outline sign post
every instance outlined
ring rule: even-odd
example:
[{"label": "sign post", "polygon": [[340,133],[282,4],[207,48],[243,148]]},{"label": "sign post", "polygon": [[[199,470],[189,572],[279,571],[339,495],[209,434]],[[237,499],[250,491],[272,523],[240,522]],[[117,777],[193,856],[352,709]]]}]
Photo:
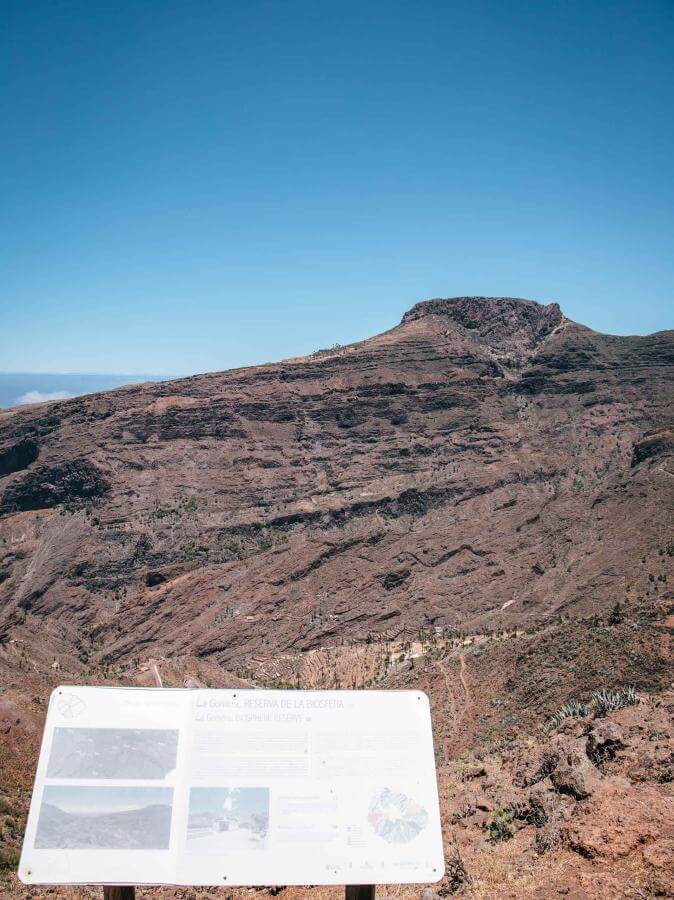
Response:
[{"label": "sign post", "polygon": [[[374,900],[375,896],[375,885],[347,885],[345,888],[345,900]],[[135,888],[127,886],[106,886],[104,889],[104,900],[135,900]]]},{"label": "sign post", "polygon": [[105,900],[132,900],[135,888],[119,884],[244,886],[285,885],[346,885],[346,900],[373,900],[376,883],[429,883],[441,880],[444,864],[429,703],[419,691],[298,691],[125,688],[64,686],[52,692],[18,874],[28,884],[103,884]]},{"label": "sign post", "polygon": [[375,896],[375,885],[347,885],[345,888],[345,900],[374,900]]},{"label": "sign post", "polygon": [[[345,888],[345,900],[374,900],[375,896],[375,885],[347,885]],[[106,886],[104,889],[104,900],[135,900],[135,888],[128,886]]]}]

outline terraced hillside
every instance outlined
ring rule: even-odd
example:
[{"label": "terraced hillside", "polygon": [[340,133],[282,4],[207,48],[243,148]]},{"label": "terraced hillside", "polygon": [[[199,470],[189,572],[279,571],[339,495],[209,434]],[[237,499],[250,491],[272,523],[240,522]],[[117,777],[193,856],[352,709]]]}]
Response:
[{"label": "terraced hillside", "polygon": [[[599,334],[566,318],[557,306],[507,298],[464,297],[416,304],[395,328],[369,340],[274,364],[154,384],[0,413],[0,700],[10,849],[18,843],[46,694],[58,680],[151,683],[155,668],[172,684],[425,688],[434,703],[437,755],[445,788],[454,792],[457,761],[471,754],[493,754],[520,741],[546,742],[539,729],[565,700],[589,701],[592,691],[636,686],[645,723],[671,683],[674,331],[633,338]],[[507,852],[488,841],[497,801],[493,790],[476,833],[490,855]],[[664,763],[651,780],[668,791]],[[569,837],[554,852],[576,854]],[[447,840],[457,831],[448,806]],[[513,896],[533,896],[522,880]],[[498,769],[519,777],[506,758]]]}]

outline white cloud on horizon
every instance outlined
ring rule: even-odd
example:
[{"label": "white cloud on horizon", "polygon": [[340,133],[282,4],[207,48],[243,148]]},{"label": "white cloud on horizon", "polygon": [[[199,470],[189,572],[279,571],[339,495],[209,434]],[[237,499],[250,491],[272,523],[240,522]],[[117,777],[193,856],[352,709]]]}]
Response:
[{"label": "white cloud on horizon", "polygon": [[14,401],[14,405],[26,405],[56,400],[68,399],[74,396],[72,393],[65,391],[43,392],[36,390],[32,390],[23,394]]}]

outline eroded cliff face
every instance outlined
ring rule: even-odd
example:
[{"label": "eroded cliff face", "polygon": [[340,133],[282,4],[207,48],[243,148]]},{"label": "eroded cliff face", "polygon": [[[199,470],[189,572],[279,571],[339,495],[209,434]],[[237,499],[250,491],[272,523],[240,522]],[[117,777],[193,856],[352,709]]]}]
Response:
[{"label": "eroded cliff face", "polygon": [[116,390],[109,393],[3,413],[0,417],[1,607],[2,629],[49,634],[56,653],[75,647],[106,665],[146,655],[193,653],[246,672],[252,657],[386,637],[409,638],[424,630],[442,634],[496,629],[545,621],[562,613],[586,614],[653,588],[642,563],[666,543],[666,505],[673,491],[670,445],[658,436],[671,419],[674,340],[671,331],[634,339],[600,335],[565,318],[557,306],[512,299],[471,297],[428,301],[411,308],[397,328],[362,343],[272,365]]},{"label": "eroded cliff face", "polygon": [[[166,685],[177,686],[424,689],[431,698],[447,862],[441,895],[458,892],[477,897],[548,897],[552,878],[561,894],[594,898],[671,894],[673,736],[671,726],[672,560],[674,332],[627,338],[598,334],[565,318],[557,306],[507,298],[463,297],[419,303],[392,330],[361,343],[271,365],[154,384],[0,413],[0,809],[0,892],[24,896],[11,870],[21,839],[48,692],[57,683],[152,684],[156,668]],[[596,720],[591,691],[635,685],[638,704]],[[540,729],[568,699],[586,711],[550,730]],[[305,900],[306,890],[288,889],[289,900]],[[396,896],[415,896],[419,891],[395,888]],[[177,897],[169,887],[151,896]]]}]

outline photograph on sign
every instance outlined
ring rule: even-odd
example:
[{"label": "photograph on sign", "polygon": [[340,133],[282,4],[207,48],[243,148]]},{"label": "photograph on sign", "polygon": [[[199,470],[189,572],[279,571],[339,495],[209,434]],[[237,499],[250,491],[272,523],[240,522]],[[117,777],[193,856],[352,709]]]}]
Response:
[{"label": "photograph on sign", "polygon": [[264,849],[269,827],[269,788],[236,787],[232,788],[212,787],[197,787],[190,790],[187,836],[188,842],[187,852],[200,853],[223,853],[246,849]]},{"label": "photograph on sign", "polygon": [[429,703],[419,691],[310,691],[129,689],[97,687],[61,687],[53,693],[49,706],[19,871],[24,882],[67,884],[105,883],[206,885],[339,884],[435,882],[443,876],[444,865]]},{"label": "photograph on sign", "polygon": [[167,849],[169,844],[172,809],[173,790],[168,788],[61,786],[45,786],[41,804],[35,845],[36,849],[84,849],[88,848],[111,849]]},{"label": "photograph on sign", "polygon": [[144,779],[165,778],[176,766],[178,730],[98,728],[68,728],[55,728],[51,749],[47,774],[51,778],[69,778]]}]

